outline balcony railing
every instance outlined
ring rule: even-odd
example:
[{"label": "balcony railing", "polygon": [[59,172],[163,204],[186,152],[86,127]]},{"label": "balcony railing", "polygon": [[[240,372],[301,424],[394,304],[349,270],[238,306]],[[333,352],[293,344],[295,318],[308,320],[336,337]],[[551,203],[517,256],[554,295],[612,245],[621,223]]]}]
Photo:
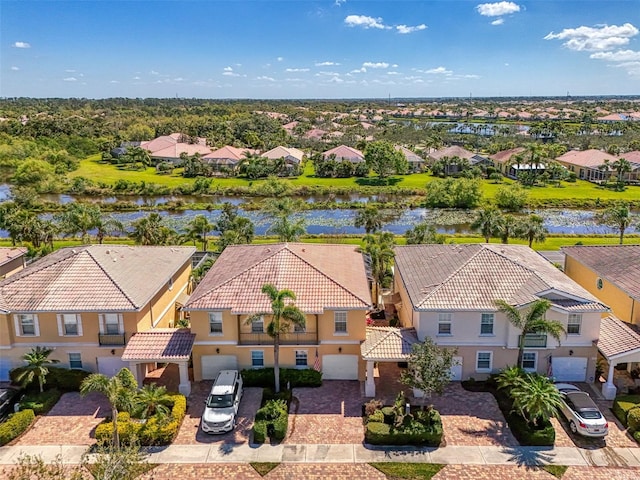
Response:
[{"label": "balcony railing", "polygon": [[[547,348],[547,334],[526,334],[524,341],[524,348]],[[519,336],[519,343],[522,337],[523,336]]]},{"label": "balcony railing", "polygon": [[120,334],[99,334],[99,346],[124,346],[126,343],[126,333]]},{"label": "balcony railing", "polygon": [[[318,336],[317,332],[291,332],[291,333],[280,334],[280,345],[318,345]],[[265,333],[240,333],[240,345],[273,345],[273,338]]]}]

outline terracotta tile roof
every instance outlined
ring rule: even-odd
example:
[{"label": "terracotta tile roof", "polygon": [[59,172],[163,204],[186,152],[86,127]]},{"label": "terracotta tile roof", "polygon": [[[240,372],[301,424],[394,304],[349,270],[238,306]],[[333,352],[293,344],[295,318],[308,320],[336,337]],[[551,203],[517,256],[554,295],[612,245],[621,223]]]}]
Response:
[{"label": "terracotta tile roof", "polygon": [[[560,296],[578,302],[570,305],[570,311],[594,311],[594,303],[598,312],[608,310],[598,300],[534,251],[524,245],[476,244],[472,245],[420,245],[396,247],[396,269],[407,290],[414,310],[496,310],[494,300],[502,299],[513,305],[525,305],[547,294],[550,298]],[[548,295],[553,291],[559,295]],[[559,308],[565,308],[557,302]]]},{"label": "terracotta tile roof", "polygon": [[364,360],[407,360],[411,352],[412,345],[419,342],[415,329],[411,328],[379,327],[367,327],[365,340],[361,345],[361,355]]},{"label": "terracotta tile roof", "polygon": [[601,165],[603,165],[605,160],[609,160],[610,162],[614,162],[619,158],[617,157],[596,149],[588,149],[590,150],[578,151],[572,150],[556,158],[557,161],[577,166],[596,168]]},{"label": "terracotta tile roof", "polygon": [[270,304],[266,295],[261,292],[262,285],[270,283],[280,289],[288,288],[298,296],[294,304],[307,314],[321,313],[326,309],[365,309],[370,307],[371,300],[363,256],[352,245],[291,244],[239,245],[227,247],[192,294],[184,309],[189,310],[204,310],[231,309],[232,314],[244,314],[266,312],[270,311]]},{"label": "terracotta tile roof", "polygon": [[293,159],[300,163],[305,155],[303,151],[296,148],[288,147],[278,146],[262,154],[261,153],[261,157],[269,158],[270,159],[289,158]]},{"label": "terracotta tile roof", "polygon": [[165,361],[176,360],[189,360],[196,335],[192,333],[189,329],[156,329],[149,331],[135,333],[128,342],[122,355],[122,361],[149,360]]},{"label": "terracotta tile roof", "polygon": [[0,265],[3,265],[19,257],[23,256],[27,253],[28,249],[23,247],[0,247]]},{"label": "terracotta tile roof", "polygon": [[599,338],[597,344],[599,351],[608,359],[625,354],[634,353],[640,353],[640,334],[626,323],[611,315],[601,319]]},{"label": "terracotta tile roof", "polygon": [[155,158],[180,158],[180,155],[184,153],[190,156],[194,155],[197,153],[201,155],[206,155],[211,152],[211,148],[198,144],[176,143],[165,148],[157,150],[151,153],[151,156]]},{"label": "terracotta tile roof", "polygon": [[423,163],[425,160],[421,157],[409,149],[403,146],[397,145],[393,147],[396,149],[394,150],[400,151],[404,155],[408,162],[419,163]]},{"label": "terracotta tile roof", "polygon": [[613,284],[634,298],[640,299],[640,245],[605,245],[601,246],[578,246],[562,247],[562,252],[578,261],[602,278]]},{"label": "terracotta tile roof", "polygon": [[495,162],[500,163],[505,163],[510,160],[512,156],[523,153],[526,149],[523,147],[518,147],[502,151],[501,151],[489,156],[489,158]]},{"label": "terracotta tile roof", "polygon": [[88,245],[84,246],[64,248],[50,254],[10,277],[0,282],[0,304],[5,311],[20,312],[40,312],[135,311],[146,305],[180,268],[189,262],[196,247],[167,247],[108,245]]},{"label": "terracotta tile roof", "polygon": [[225,164],[235,164],[246,157],[246,153],[253,153],[256,151],[246,148],[239,148],[231,146],[224,146],[203,156],[202,159],[210,163]]},{"label": "terracotta tile roof", "polygon": [[327,158],[334,154],[337,161],[346,160],[356,163],[364,161],[364,156],[362,152],[358,150],[348,146],[344,145],[339,146],[329,150],[322,153],[323,158]]},{"label": "terracotta tile roof", "polygon": [[452,157],[456,156],[460,158],[469,159],[475,155],[473,152],[469,151],[462,147],[455,145],[440,149],[430,153],[429,156],[434,159],[438,160],[444,157]]}]

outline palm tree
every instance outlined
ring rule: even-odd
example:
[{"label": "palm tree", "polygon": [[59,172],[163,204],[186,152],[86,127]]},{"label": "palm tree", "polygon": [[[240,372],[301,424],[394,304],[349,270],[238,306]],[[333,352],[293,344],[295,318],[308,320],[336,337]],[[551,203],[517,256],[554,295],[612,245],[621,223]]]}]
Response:
[{"label": "palm tree", "polygon": [[274,362],[275,392],[280,393],[279,359],[280,335],[289,332],[292,325],[305,328],[306,322],[305,314],[292,303],[287,303],[287,299],[292,302],[296,300],[296,296],[293,291],[286,289],[278,290],[273,284],[264,284],[261,289],[262,293],[268,296],[271,303],[271,312],[260,313],[252,315],[247,318],[246,323],[250,324],[259,319],[267,315],[271,315],[271,320],[267,326],[266,332],[274,341]]},{"label": "palm tree", "polygon": [[520,227],[520,223],[516,217],[507,213],[506,215],[502,216],[498,226],[497,231],[503,244],[509,244],[509,238],[517,236]]},{"label": "palm tree", "polygon": [[442,234],[437,233],[436,227],[426,222],[421,222],[405,232],[406,243],[407,245],[418,244],[444,244],[446,241],[446,236]]},{"label": "palm tree", "polygon": [[561,394],[549,379],[541,375],[535,374],[526,374],[510,389],[510,394],[514,401],[514,408],[520,410],[521,414],[529,423],[535,426],[539,426],[553,416],[561,404]]},{"label": "palm tree", "polygon": [[46,347],[36,346],[29,352],[23,355],[22,359],[26,361],[27,365],[24,367],[16,378],[17,381],[22,383],[22,386],[25,387],[37,378],[39,386],[40,392],[43,393],[43,386],[46,381],[46,377],[50,371],[46,366],[59,363],[59,360],[53,359],[49,359],[49,355],[53,353],[54,349]]},{"label": "palm tree", "polygon": [[490,238],[497,233],[501,222],[502,214],[497,208],[490,206],[483,209],[478,210],[474,221],[471,226],[472,229],[479,230],[481,234],[484,238],[486,243],[490,243]]},{"label": "palm tree", "polygon": [[361,251],[368,256],[370,261],[371,274],[374,281],[374,293],[375,303],[378,304],[379,292],[385,279],[389,273],[393,259],[395,255],[393,248],[395,244],[395,240],[393,234],[389,232],[383,232],[376,235],[369,234],[363,238],[364,244]]},{"label": "palm tree", "polygon": [[518,353],[517,366],[522,367],[523,355],[525,344],[525,339],[528,334],[544,334],[551,335],[559,344],[561,335],[566,335],[566,331],[563,325],[559,321],[546,319],[545,315],[551,306],[551,302],[546,299],[541,299],[535,300],[527,310],[522,311],[500,299],[495,301],[496,306],[500,312],[504,313],[511,324],[521,330],[518,345]]},{"label": "palm tree", "polygon": [[630,211],[629,203],[620,201],[622,202],[617,202],[612,206],[606,209],[603,213],[601,218],[601,222],[612,227],[617,229],[619,233],[619,243],[623,245],[625,231],[633,223],[633,216]]},{"label": "palm tree", "polygon": [[143,245],[165,245],[175,236],[175,232],[171,229],[163,224],[163,220],[159,213],[153,212],[148,215],[132,223],[133,230],[129,235],[137,243]]},{"label": "palm tree", "polygon": [[199,239],[202,243],[202,250],[207,252],[208,246],[208,239],[207,235],[215,226],[203,215],[197,215],[189,221],[188,226],[187,236],[195,241]]},{"label": "palm tree", "polygon": [[95,226],[96,232],[96,238],[99,244],[103,244],[104,238],[108,235],[112,235],[118,232],[124,232],[125,229],[123,223],[116,219],[110,216],[105,217],[101,216],[97,221]]},{"label": "palm tree", "polygon": [[250,244],[254,238],[255,230],[254,224],[249,218],[238,216],[233,221],[228,229],[221,233],[216,242],[217,249],[221,252],[229,245],[246,244]]},{"label": "palm tree", "polygon": [[80,389],[80,393],[84,396],[91,392],[97,392],[106,396],[111,406],[112,411],[113,433],[113,444],[117,451],[120,447],[117,421],[118,411],[128,411],[134,406],[136,395],[137,385],[132,373],[127,368],[123,368],[114,376],[110,378],[101,373],[94,373],[85,378],[82,383]]},{"label": "palm tree", "polygon": [[616,170],[617,177],[617,181],[619,186],[623,186],[624,182],[624,174],[631,171],[631,163],[624,158],[620,158],[611,164],[612,168]]},{"label": "palm tree", "polygon": [[383,219],[378,208],[372,205],[366,205],[363,209],[359,209],[355,215],[354,224],[355,228],[364,228],[366,234],[374,233],[380,230],[383,225]]},{"label": "palm tree", "polygon": [[172,402],[171,397],[167,394],[166,387],[157,385],[154,383],[145,385],[139,390],[135,399],[135,402],[138,408],[141,418],[149,418],[156,414],[165,417],[170,413],[170,407]]},{"label": "palm tree", "polygon": [[82,203],[73,202],[66,205],[64,212],[56,216],[56,218],[60,225],[60,229],[64,234],[73,235],[80,233],[82,242],[87,244],[89,237],[88,231],[96,228],[100,220],[101,211],[99,206]]},{"label": "palm tree", "polygon": [[538,215],[532,214],[522,220],[518,229],[518,237],[527,240],[530,248],[531,248],[534,241],[543,242],[546,238],[547,230],[544,226],[544,219]]},{"label": "palm tree", "polygon": [[300,218],[296,219],[292,217],[301,210],[301,206],[299,202],[291,199],[290,197],[272,199],[266,203],[263,212],[264,216],[272,221],[271,225],[267,230],[268,234],[276,234],[281,242],[290,242],[297,241],[306,231],[304,219]]}]

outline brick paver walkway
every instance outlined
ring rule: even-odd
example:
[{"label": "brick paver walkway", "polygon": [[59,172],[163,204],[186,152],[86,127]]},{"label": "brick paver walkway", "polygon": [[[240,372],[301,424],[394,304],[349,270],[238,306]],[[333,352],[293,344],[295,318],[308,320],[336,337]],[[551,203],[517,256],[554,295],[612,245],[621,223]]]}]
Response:
[{"label": "brick paver walkway", "polygon": [[228,463],[223,464],[163,464],[159,465],[149,472],[139,477],[140,480],[220,480],[237,479],[258,480],[262,478],[251,465],[244,463]]},{"label": "brick paver walkway", "polygon": [[640,477],[640,468],[630,468],[626,469],[620,468],[596,467],[569,467],[563,476],[561,480],[583,480],[587,479],[592,480],[638,480]]},{"label": "brick paver walkway", "polygon": [[494,465],[490,466],[484,465],[447,465],[433,477],[433,480],[555,480],[554,476],[539,468],[530,468],[514,466],[508,466]]},{"label": "brick paver walkway", "polygon": [[217,442],[235,444],[248,443],[253,425],[255,413],[259,409],[262,396],[262,388],[245,388],[239,409],[237,425],[233,431],[223,435],[212,435],[202,432],[200,426],[201,416],[203,415],[206,399],[211,389],[212,381],[194,382],[192,391],[189,397],[187,413],[176,438],[173,444],[208,444]]},{"label": "brick paver walkway", "polygon": [[447,386],[443,396],[435,396],[428,400],[441,414],[446,444],[450,446],[515,446],[520,445],[511,432],[492,394],[484,392],[472,392],[464,390],[460,383],[454,382]]},{"label": "brick paver walkway", "polygon": [[293,392],[294,400],[291,406],[291,412],[289,418],[289,431],[284,443],[291,444],[351,444],[364,442],[364,433],[362,419],[362,401],[360,387],[360,382],[354,381],[324,380],[322,386],[317,388],[296,388]]},{"label": "brick paver walkway", "polygon": [[111,408],[106,398],[98,393],[91,393],[83,398],[78,392],[65,393],[50,412],[38,418],[33,427],[16,441],[16,445],[89,445],[95,443],[94,431],[96,426],[102,422],[104,418],[111,415]]}]

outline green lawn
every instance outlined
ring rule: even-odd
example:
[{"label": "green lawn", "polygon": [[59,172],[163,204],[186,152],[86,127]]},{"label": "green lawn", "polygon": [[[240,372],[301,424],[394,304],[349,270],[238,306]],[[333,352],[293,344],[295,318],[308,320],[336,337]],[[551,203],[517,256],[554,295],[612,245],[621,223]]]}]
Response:
[{"label": "green lawn", "polygon": [[378,462],[369,464],[387,476],[388,479],[393,480],[429,480],[441,470],[445,466],[440,464],[413,463],[397,462]]}]

